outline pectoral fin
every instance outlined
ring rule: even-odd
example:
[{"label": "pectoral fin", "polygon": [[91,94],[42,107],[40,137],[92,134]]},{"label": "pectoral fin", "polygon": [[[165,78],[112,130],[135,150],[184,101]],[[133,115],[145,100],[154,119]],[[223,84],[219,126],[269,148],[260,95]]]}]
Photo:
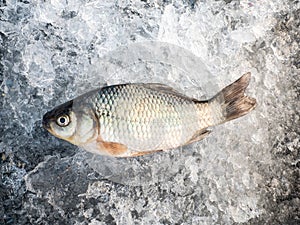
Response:
[{"label": "pectoral fin", "polygon": [[197,131],[188,142],[185,143],[185,145],[191,144],[191,143],[199,141],[203,139],[208,136],[211,132],[210,130],[199,130],[201,131]]},{"label": "pectoral fin", "polygon": [[99,151],[103,151],[107,153],[108,155],[118,157],[122,157],[128,150],[127,146],[120,143],[113,142],[97,141],[97,146],[99,150]]}]

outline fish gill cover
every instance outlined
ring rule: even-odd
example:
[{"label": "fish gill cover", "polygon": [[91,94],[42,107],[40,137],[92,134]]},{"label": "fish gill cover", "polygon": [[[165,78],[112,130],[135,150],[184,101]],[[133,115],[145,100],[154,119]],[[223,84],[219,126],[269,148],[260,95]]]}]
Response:
[{"label": "fish gill cover", "polygon": [[[12,0],[0,2],[1,19],[0,24],[1,90],[0,107],[1,195],[0,216],[1,224],[259,224],[299,224],[299,151],[300,147],[299,104],[299,43],[300,3],[296,1],[135,1],[16,1]],[[209,137],[195,144],[170,151],[137,158],[117,159],[93,155],[54,137],[43,130],[41,123],[42,115],[53,107],[100,85],[128,82],[158,82],[167,84],[190,96],[200,99],[209,97],[248,71],[253,74],[247,93],[257,99],[259,106],[247,116],[215,128]]]}]

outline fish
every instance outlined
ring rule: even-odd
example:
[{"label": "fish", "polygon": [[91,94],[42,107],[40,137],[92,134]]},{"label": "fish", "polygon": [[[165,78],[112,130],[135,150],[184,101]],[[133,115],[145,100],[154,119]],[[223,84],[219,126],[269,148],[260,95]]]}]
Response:
[{"label": "fish", "polygon": [[248,72],[231,84],[224,88],[209,100],[199,100],[187,96],[164,84],[158,83],[128,83],[102,87],[86,93],[54,108],[43,116],[42,123],[43,127],[53,135],[95,154],[117,157],[135,157],[161,151],[165,151],[187,145],[202,140],[212,132],[210,128],[245,115],[257,107],[256,99],[245,95],[245,91],[249,84],[252,75]]}]

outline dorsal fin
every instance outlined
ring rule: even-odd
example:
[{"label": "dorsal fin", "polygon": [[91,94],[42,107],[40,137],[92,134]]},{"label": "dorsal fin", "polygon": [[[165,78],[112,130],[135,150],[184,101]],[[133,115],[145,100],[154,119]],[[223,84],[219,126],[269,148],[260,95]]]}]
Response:
[{"label": "dorsal fin", "polygon": [[137,85],[141,85],[146,88],[149,89],[159,92],[165,93],[171,95],[186,99],[193,101],[198,101],[197,99],[189,97],[181,93],[169,86],[164,84],[158,83],[140,83]]}]

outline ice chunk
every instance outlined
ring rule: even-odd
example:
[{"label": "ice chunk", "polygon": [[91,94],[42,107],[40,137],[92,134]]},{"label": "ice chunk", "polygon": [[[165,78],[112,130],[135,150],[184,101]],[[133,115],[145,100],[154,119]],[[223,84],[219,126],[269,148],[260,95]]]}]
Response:
[{"label": "ice chunk", "polygon": [[231,33],[231,35],[232,39],[236,40],[236,41],[241,43],[254,42],[256,39],[252,32],[250,31],[245,30],[239,31],[236,30]]},{"label": "ice chunk", "polygon": [[[57,1],[12,1],[0,2],[1,13],[0,30],[0,109],[0,138],[2,187],[1,192],[4,207],[0,208],[0,224],[56,223],[65,224],[226,224],[245,223],[262,224],[267,223],[296,224],[299,201],[297,188],[299,136],[299,99],[298,92],[299,44],[297,40],[299,33],[299,4],[294,1],[154,1]],[[258,108],[247,116],[214,128],[210,136],[201,142],[163,153],[128,159],[117,159],[91,155],[46,133],[41,126],[42,115],[51,108],[76,96],[101,85],[128,82],[157,82],[166,83],[190,96],[202,99],[212,95],[248,71],[252,72],[252,79],[247,92],[258,100]]]},{"label": "ice chunk", "polygon": [[[200,58],[196,56],[186,49],[168,43],[150,41],[146,42],[136,43],[119,48],[111,52],[99,60],[95,60],[90,68],[90,71],[85,75],[84,79],[94,80],[95,87],[98,87],[100,82],[104,82],[110,84],[133,82],[159,82],[164,83],[187,92],[187,94],[204,96],[216,91],[216,85],[212,86],[210,81],[212,77],[205,65]],[[178,84],[182,84],[180,88]]]}]

